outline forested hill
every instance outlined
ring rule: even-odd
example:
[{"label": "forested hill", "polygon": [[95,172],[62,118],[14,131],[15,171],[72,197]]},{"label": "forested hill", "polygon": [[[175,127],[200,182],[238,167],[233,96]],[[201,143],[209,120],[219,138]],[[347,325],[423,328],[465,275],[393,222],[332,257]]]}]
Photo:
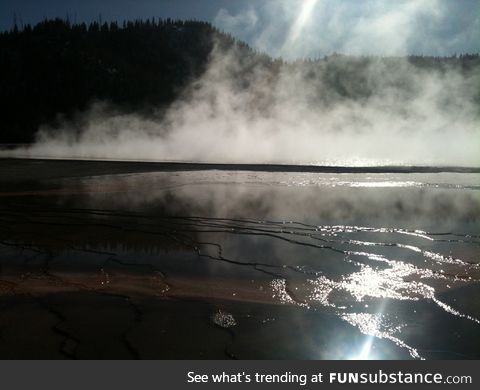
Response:
[{"label": "forested hill", "polygon": [[93,99],[106,100],[126,110],[138,110],[164,106],[172,102],[185,85],[204,71],[209,55],[215,41],[226,47],[237,45],[249,55],[254,55],[253,51],[228,35],[220,33],[208,23],[196,21],[153,20],[126,22],[121,25],[114,23],[71,24],[59,19],[41,22],[33,27],[27,25],[20,31],[17,27],[0,35],[0,138],[0,142],[29,142],[40,125],[54,121],[60,113],[67,115],[86,109]]},{"label": "forested hill", "polygon": [[[176,99],[187,84],[204,72],[215,43],[226,49],[236,46],[242,74],[248,73],[254,64],[269,67],[274,76],[281,67],[304,68],[311,77],[322,77],[322,88],[331,90],[341,97],[360,98],[371,93],[367,87],[365,70],[373,59],[341,56],[333,56],[313,61],[302,61],[286,64],[279,60],[273,61],[265,55],[257,53],[246,45],[219,31],[207,22],[191,21],[153,20],[126,22],[122,24],[112,23],[73,24],[57,19],[0,33],[0,143],[20,143],[32,141],[35,133],[42,124],[52,124],[59,118],[67,118],[79,111],[85,110],[95,100],[107,101],[126,111],[145,111],[166,107]],[[442,69],[455,67],[464,72],[480,69],[479,55],[463,55],[445,58],[421,57],[409,57],[410,63],[421,69]],[[388,72],[395,73],[396,59],[384,59]]]}]

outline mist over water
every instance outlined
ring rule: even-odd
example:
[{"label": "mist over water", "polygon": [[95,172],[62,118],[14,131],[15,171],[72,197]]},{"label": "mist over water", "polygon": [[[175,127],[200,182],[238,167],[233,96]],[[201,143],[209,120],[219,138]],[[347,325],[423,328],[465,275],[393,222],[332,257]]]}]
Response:
[{"label": "mist over water", "polygon": [[[54,128],[43,127],[38,130],[35,145],[1,153],[0,156],[30,157],[244,163],[267,163],[368,166],[373,165],[437,165],[480,166],[480,119],[479,105],[480,67],[474,64],[472,69],[466,69],[461,65],[424,66],[412,63],[405,55],[410,54],[414,33],[426,18],[435,16],[431,23],[436,25],[447,17],[451,7],[439,1],[400,2],[396,9],[378,7],[365,19],[350,16],[355,7],[331,7],[315,0],[308,0],[288,9],[285,2],[267,2],[261,10],[250,8],[237,15],[231,15],[225,10],[220,10],[215,20],[216,25],[238,35],[240,30],[249,31],[254,38],[249,40],[254,46],[276,57],[289,58],[290,62],[277,60],[246,50],[240,45],[226,47],[219,42],[211,53],[206,71],[187,86],[176,101],[167,108],[160,107],[149,115],[124,113],[107,102],[96,102],[86,111]],[[400,57],[353,57],[334,55],[318,61],[293,60],[313,51],[317,41],[329,42],[349,54],[370,54],[368,42],[372,42],[373,54],[404,56]],[[333,20],[320,35],[316,29],[314,21],[332,13]],[[349,15],[356,25],[342,28],[338,21]],[[467,27],[470,35],[475,33],[474,20]],[[452,42],[445,40],[445,52],[449,52]],[[325,44],[322,52],[331,52],[332,46]],[[389,37],[389,43],[379,40],[380,36]]]},{"label": "mist over water", "polygon": [[[3,308],[0,357],[26,358],[52,356],[73,358],[218,359],[475,359],[479,358],[480,290],[480,169],[408,169],[412,166],[480,167],[480,58],[473,56],[442,58],[408,57],[411,34],[442,0],[399,1],[397,12],[371,12],[370,18],[345,29],[352,37],[339,46],[348,54],[364,54],[369,42],[386,57],[354,57],[334,54],[319,60],[294,60],[315,44],[315,14],[328,8],[329,0],[265,0],[268,24],[254,8],[235,16],[220,10],[214,23],[233,30],[244,28],[259,38],[247,41],[273,57],[257,53],[218,34],[204,72],[187,84],[168,107],[142,107],[142,112],[126,112],[107,101],[93,102],[87,110],[39,129],[34,144],[0,150],[0,157],[44,158],[49,160],[3,159],[0,165],[0,303]],[[306,164],[340,166],[405,166],[397,169],[319,169],[296,167],[222,166],[75,161],[57,161],[53,159],[137,160],[264,164]],[[340,16],[351,11],[341,7],[327,30],[331,39],[343,36],[335,28],[346,23]],[[443,6],[433,20],[442,21],[450,6]],[[184,27],[173,23],[173,31]]]},{"label": "mist over water", "polygon": [[[476,166],[480,165],[480,128],[478,124],[478,108],[474,103],[478,74],[466,76],[453,70],[442,72],[420,70],[400,59],[392,74],[381,60],[372,60],[360,81],[366,81],[373,94],[365,98],[355,99],[344,98],[320,81],[328,77],[328,60],[315,66],[306,64],[284,64],[274,72],[260,64],[254,65],[250,72],[245,74],[236,51],[224,52],[214,51],[207,72],[184,92],[183,97],[172,105],[164,116],[159,114],[148,118],[119,112],[107,104],[97,104],[73,122],[66,123],[59,129],[40,128],[35,145],[7,153],[14,156],[72,158],[157,160],[180,160],[208,162],[248,163],[293,163],[339,165],[442,165]],[[357,84],[345,86],[355,89]]]}]

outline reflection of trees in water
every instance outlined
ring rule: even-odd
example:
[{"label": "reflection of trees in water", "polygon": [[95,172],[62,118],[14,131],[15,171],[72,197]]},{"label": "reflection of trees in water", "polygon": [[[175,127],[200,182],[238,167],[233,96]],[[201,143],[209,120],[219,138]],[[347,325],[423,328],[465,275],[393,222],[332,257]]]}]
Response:
[{"label": "reflection of trees in water", "polygon": [[[268,246],[274,247],[278,241],[293,245],[298,257],[298,263],[302,264],[302,255],[309,256],[303,249],[321,250],[322,257],[328,257],[331,252],[338,255],[338,259],[364,266],[376,261],[387,264],[392,260],[382,254],[372,252],[369,248],[394,248],[403,252],[401,260],[407,260],[407,253],[418,254],[418,258],[410,261],[416,266],[421,265],[420,260],[428,264],[427,268],[431,277],[450,278],[454,281],[471,279],[471,272],[478,268],[475,261],[461,259],[435,252],[413,244],[419,240],[429,244],[436,243],[458,244],[475,247],[479,245],[478,236],[452,232],[428,232],[398,228],[339,225],[313,225],[301,222],[181,216],[171,216],[152,213],[127,212],[111,210],[68,208],[39,208],[22,206],[22,209],[3,211],[1,228],[5,233],[1,244],[28,250],[51,259],[65,251],[83,251],[89,253],[109,256],[109,261],[121,261],[115,257],[124,253],[144,253],[156,256],[168,256],[169,252],[191,252],[200,257],[235,265],[252,267],[256,270],[268,273],[275,277],[283,277],[284,269],[314,277],[324,270],[304,267],[294,263],[286,263],[280,258],[267,258],[262,262],[248,260],[251,251],[229,245],[230,254],[226,254],[223,245],[228,236],[248,238],[238,242],[254,245],[259,243],[247,240],[260,239]],[[412,237],[412,243],[404,242]]]},{"label": "reflection of trees in water", "polygon": [[[14,249],[14,267],[25,268],[20,281],[9,275],[8,266],[4,267],[0,289],[16,295],[20,284],[43,281],[59,290],[65,288],[119,297],[131,303],[137,321],[141,321],[141,310],[133,298],[132,288],[141,289],[146,278],[135,280],[134,274],[139,272],[157,279],[156,286],[163,298],[180,299],[175,279],[163,268],[179,262],[179,255],[190,260],[186,267],[210,267],[197,281],[219,278],[220,285],[226,268],[216,269],[214,264],[223,264],[232,275],[246,269],[248,277],[258,281],[270,296],[269,302],[299,306],[306,310],[321,307],[362,330],[369,329],[376,338],[382,328],[383,336],[402,347],[407,346],[412,356],[417,356],[416,351],[393,333],[405,320],[401,318],[387,326],[381,317],[373,317],[380,328],[372,329],[349,319],[368,318],[349,315],[357,313],[371,315],[362,303],[366,300],[426,300],[434,303],[447,313],[477,322],[476,318],[458,311],[438,300],[435,294],[448,286],[461,286],[478,280],[478,265],[467,256],[461,258],[442,253],[445,249],[460,248],[462,253],[476,253],[480,242],[479,235],[452,231],[427,231],[388,226],[391,220],[383,218],[385,225],[311,224],[312,219],[326,220],[339,215],[339,211],[329,209],[348,203],[350,218],[371,213],[380,221],[388,209],[385,204],[403,202],[404,206],[390,209],[392,215],[422,211],[421,218],[428,219],[440,206],[449,217],[463,218],[458,201],[441,192],[432,197],[421,191],[410,198],[365,197],[372,192],[357,191],[334,198],[338,193],[322,190],[322,198],[318,201],[318,191],[300,192],[296,208],[313,210],[318,214],[296,221],[276,221],[266,217],[277,213],[288,198],[288,192],[258,190],[239,194],[234,191],[217,194],[216,198],[206,191],[201,192],[194,203],[195,186],[149,193],[149,203],[128,207],[132,194],[113,199],[109,210],[107,196],[95,194],[90,200],[65,199],[57,203],[5,203],[0,211],[1,246]],[[58,265],[68,269],[70,258],[76,253],[90,260],[84,268],[96,278],[94,284],[88,275],[79,278],[57,271]],[[240,216],[242,210],[248,215],[262,215],[263,219],[211,216],[222,212]],[[131,274],[130,279],[121,279],[115,284],[116,273],[108,268],[120,265],[124,274]],[[410,199],[428,201],[429,207],[422,209],[421,203],[411,204]],[[28,265],[39,262],[41,268],[31,272]],[[476,205],[473,200],[464,204],[466,211]],[[85,207],[85,203],[102,205],[102,207]],[[287,202],[291,214],[296,204]],[[122,280],[128,280],[129,286],[121,286]],[[383,199],[383,204],[374,205],[378,199]],[[231,292],[238,291],[232,284]],[[440,199],[437,205],[432,199]],[[127,331],[123,338],[128,341]]]}]

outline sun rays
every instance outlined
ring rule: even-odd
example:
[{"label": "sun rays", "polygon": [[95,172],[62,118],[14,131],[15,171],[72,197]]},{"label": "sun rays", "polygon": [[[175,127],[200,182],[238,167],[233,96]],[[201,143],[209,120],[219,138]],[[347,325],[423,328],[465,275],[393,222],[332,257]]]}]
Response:
[{"label": "sun rays", "polygon": [[282,47],[281,52],[285,52],[297,43],[305,27],[310,20],[313,12],[319,0],[303,0],[300,9],[298,16],[295,20],[290,29],[287,37]]}]

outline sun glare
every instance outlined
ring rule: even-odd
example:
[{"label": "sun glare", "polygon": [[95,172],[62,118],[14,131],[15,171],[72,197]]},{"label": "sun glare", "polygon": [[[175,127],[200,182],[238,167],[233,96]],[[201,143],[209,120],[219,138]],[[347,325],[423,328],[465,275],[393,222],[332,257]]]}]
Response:
[{"label": "sun glare", "polygon": [[315,7],[319,0],[304,0],[302,3],[299,14],[291,28],[289,34],[283,47],[285,49],[298,40],[306,24],[310,19],[313,11]]}]

